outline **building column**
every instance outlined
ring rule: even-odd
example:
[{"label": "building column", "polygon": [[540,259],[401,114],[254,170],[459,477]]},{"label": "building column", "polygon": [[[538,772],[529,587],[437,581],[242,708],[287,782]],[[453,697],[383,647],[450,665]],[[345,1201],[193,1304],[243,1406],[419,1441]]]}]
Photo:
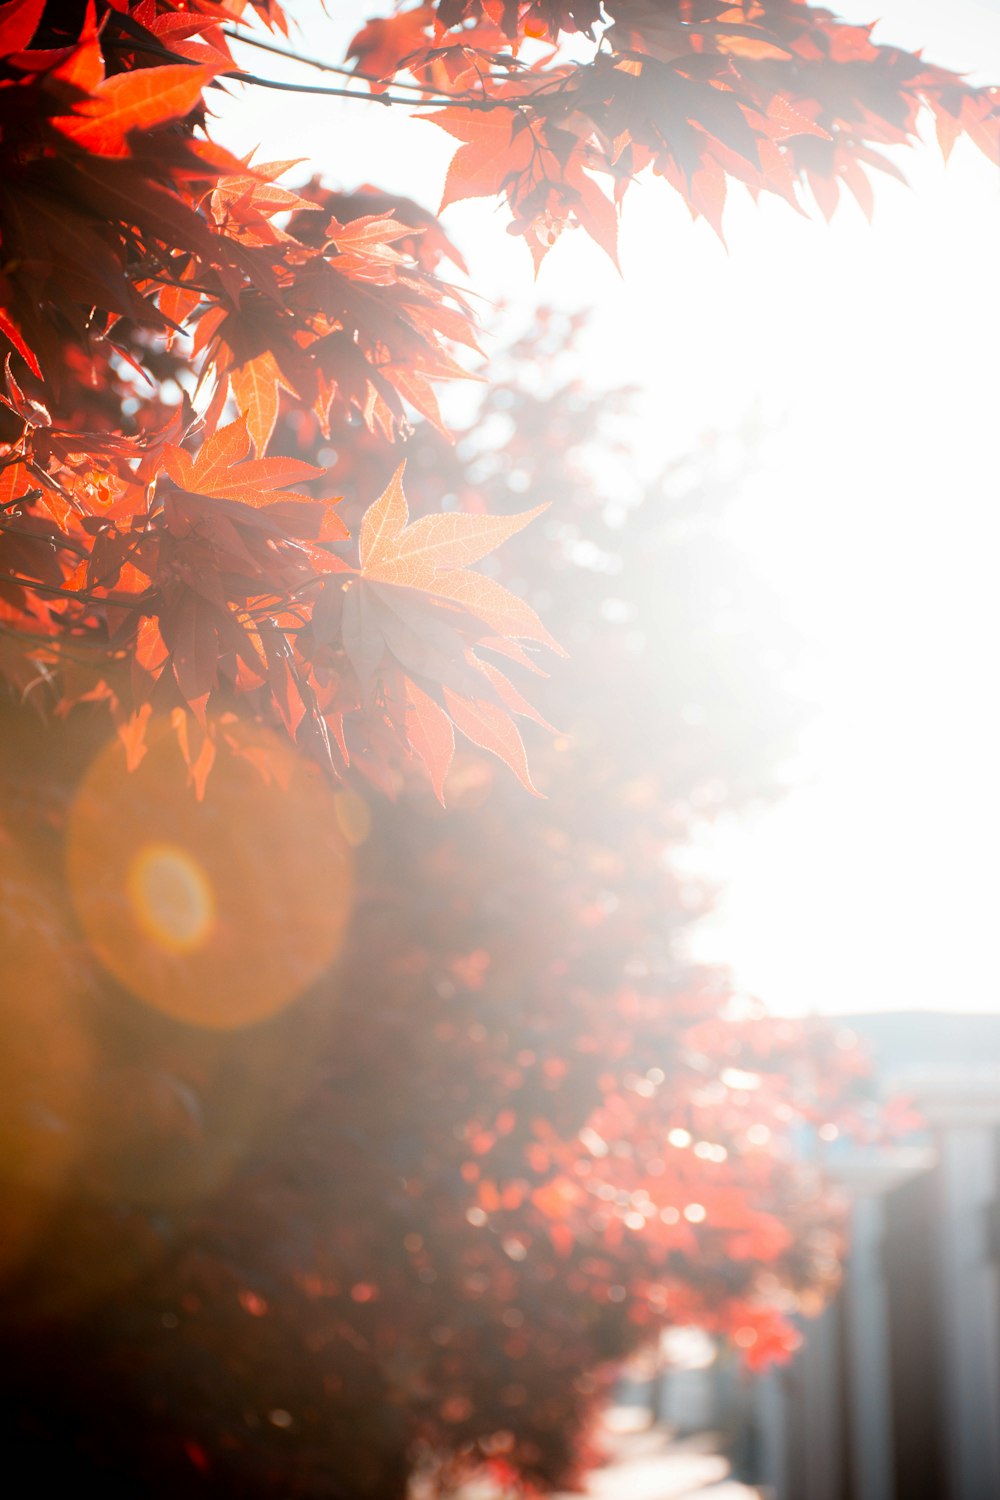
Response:
[{"label": "building column", "polygon": [[997,1197],[995,1125],[992,1120],[941,1121],[940,1156],[942,1171],[941,1296],[945,1389],[945,1411],[951,1500],[977,1500],[1000,1495],[1000,1283],[990,1228]]}]

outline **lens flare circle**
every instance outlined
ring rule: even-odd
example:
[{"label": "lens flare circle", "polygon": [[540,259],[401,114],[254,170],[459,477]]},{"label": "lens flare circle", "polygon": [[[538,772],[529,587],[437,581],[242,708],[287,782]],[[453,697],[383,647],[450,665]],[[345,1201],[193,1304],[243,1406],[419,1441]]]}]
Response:
[{"label": "lens flare circle", "polygon": [[215,897],[205,871],[194,857],[183,849],[167,844],[143,845],[130,865],[127,878],[127,890],[137,922],[150,939],[166,950],[178,953],[189,953],[201,948],[209,938],[215,916]]},{"label": "lens flare circle", "polygon": [[77,789],[67,828],[67,874],[75,912],[92,953],[132,995],[176,1020],[217,1031],[241,1028],[273,1017],[300,996],[337,957],[353,904],[353,853],[338,820],[334,794],[321,774],[273,731],[234,720],[217,726],[217,755],[201,802],[195,797],[174,728],[168,719],[150,727],[144,760],[129,773],[122,745],[115,739],[98,754]]}]

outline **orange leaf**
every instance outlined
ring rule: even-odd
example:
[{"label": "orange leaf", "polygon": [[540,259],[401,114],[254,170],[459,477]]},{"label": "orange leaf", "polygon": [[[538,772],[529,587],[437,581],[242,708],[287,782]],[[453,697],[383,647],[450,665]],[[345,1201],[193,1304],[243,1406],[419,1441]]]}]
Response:
[{"label": "orange leaf", "polygon": [[420,756],[428,771],[435,794],[444,806],[443,785],[454,755],[454,732],[452,724],[445,712],[408,677],[405,681],[409,701],[405,717],[406,734],[412,747]]},{"label": "orange leaf", "polygon": [[144,130],[188,115],[200,100],[203,89],[219,73],[221,65],[170,64],[116,75],[100,83],[72,114],[55,118],[53,122],[64,134],[88,152],[102,156],[128,156],[127,135],[132,130]]},{"label": "orange leaf", "polygon": [[480,660],[470,653],[471,658],[482,673],[487,677],[504,706],[511,712],[530,719],[552,733],[557,732],[521,694],[505,675],[491,663]]},{"label": "orange leaf", "polygon": [[415,9],[393,16],[369,20],[350,42],[347,52],[348,59],[357,59],[359,69],[377,81],[387,78],[397,71],[405,58],[426,45],[428,32],[434,22],[434,7],[425,3]]},{"label": "orange leaf", "polygon": [[372,565],[378,565],[384,557],[391,555],[392,544],[396,541],[407,524],[409,517],[408,507],[402,487],[402,480],[405,464],[400,464],[384,492],[366,512],[362,522],[359,540],[360,561],[363,570]]},{"label": "orange leaf", "polygon": [[326,471],[298,459],[274,456],[248,460],[250,437],[245,419],[241,417],[212,433],[195,457],[176,447],[165,447],[164,464],[170,478],[187,492],[237,501],[257,508],[272,502],[301,501],[320,505],[309,496],[286,493],[283,486],[320,477]]},{"label": "orange leaf", "polygon": [[42,379],[42,372],[35,355],[24,339],[17,325],[6,309],[0,306],[0,333],[4,334],[24,360],[36,378]]},{"label": "orange leaf", "polygon": [[550,634],[533,608],[494,579],[482,574],[451,571],[435,575],[434,591],[458,603],[501,635],[533,640],[547,646],[557,654],[564,657],[568,654]]},{"label": "orange leaf", "polygon": [[482,700],[472,700],[459,697],[444,686],[443,693],[450,717],[458,729],[473,743],[497,756],[511,769],[529,792],[538,797],[543,796],[531,781],[524,746],[516,727],[504,710],[493,703]]},{"label": "orange leaf", "polygon": [[181,449],[170,447],[165,450],[164,463],[168,474],[178,485],[195,492],[211,492],[213,481],[248,456],[250,443],[245,421],[241,418],[215,431],[203,444],[198,454],[194,457]]},{"label": "orange leaf", "polygon": [[366,575],[380,582],[420,587],[428,572],[450,571],[478,561],[524,527],[547,507],[543,505],[511,517],[451,513],[428,515],[408,526],[391,541],[386,540],[373,559],[370,553],[365,570]]},{"label": "orange leaf", "polygon": [[0,55],[5,57],[22,50],[29,46],[44,9],[45,0],[12,0],[0,7]]},{"label": "orange leaf", "polygon": [[279,388],[290,392],[290,386],[282,376],[273,353],[269,350],[230,372],[230,381],[234,397],[247,425],[257,456],[263,455],[272,436],[279,409]]},{"label": "orange leaf", "polygon": [[443,109],[418,117],[431,121],[463,142],[449,166],[439,212],[455,201],[476,196],[492,196],[501,192],[509,178],[527,168],[533,155],[534,138],[530,129],[518,128],[524,123],[514,111],[498,110],[486,114],[458,106]]}]

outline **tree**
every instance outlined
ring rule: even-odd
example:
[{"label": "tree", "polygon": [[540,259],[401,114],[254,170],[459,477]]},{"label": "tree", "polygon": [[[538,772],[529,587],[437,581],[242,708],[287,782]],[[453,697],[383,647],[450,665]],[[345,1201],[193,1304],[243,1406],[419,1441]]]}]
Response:
[{"label": "tree", "polygon": [[[685,964],[679,942],[692,898],[663,861],[697,803],[731,805],[766,789],[784,710],[732,761],[725,722],[765,696],[775,639],[738,645],[681,589],[690,555],[721,564],[711,530],[671,525],[683,502],[676,476],[636,503],[614,546],[579,459],[615,419],[611,401],[558,379],[559,327],[525,350],[449,448],[432,383],[461,375],[454,347],[476,345],[468,299],[439,273],[459,256],[427,211],[371,190],[351,198],[233,158],[205,134],[205,99],[231,74],[233,29],[267,52],[283,22],[275,6],[88,5],[82,12],[19,0],[0,8],[2,332],[9,345],[0,520],[0,665],[24,705],[7,709],[4,894],[9,961],[5,1030],[17,1039],[6,1089],[7,1341],[12,1433],[59,1477],[89,1462],[115,1487],[396,1496],[420,1460],[439,1473],[484,1459],[544,1486],[564,1482],[602,1368],[669,1319],[700,1319],[760,1357],[795,1339],[781,1307],[834,1274],[836,1237],[817,1179],[777,1145],[795,1122],[827,1125],[843,1084],[817,1038],[735,1008],[722,980]],[[991,95],[795,0],[740,6],[622,3],[609,30],[599,6],[440,2],[367,24],[346,63],[393,109],[418,101],[459,141],[445,196],[504,193],[536,261],[573,221],[613,255],[617,204],[646,165],[717,222],[728,177],[793,198],[804,180],[828,212],[843,183],[864,199],[879,145],[909,139],[926,104],[946,146],[960,130],[992,150],[998,123]],[[649,592],[640,622],[608,620],[603,576],[578,564],[580,543],[632,569],[673,569],[674,589]],[[528,760],[511,715],[537,717],[505,672],[535,669],[564,636],[575,649],[542,692],[561,731]],[[594,39],[591,61],[567,63],[552,49],[563,32]],[[455,733],[515,771],[496,781]],[[109,708],[120,743],[101,748]],[[635,652],[640,628],[659,654]]]},{"label": "tree", "polygon": [[[281,401],[313,416],[325,432],[355,420],[389,437],[412,410],[440,422],[432,383],[462,374],[451,350],[475,345],[468,302],[433,271],[447,243],[380,210],[345,224],[278,183],[282,164],[262,169],[234,159],[205,134],[205,94],[227,75],[265,83],[233,68],[229,33],[247,29],[243,11],[280,30],[285,24],[276,5],[88,5],[82,17],[36,0],[11,0],[3,9],[5,179],[0,221],[5,257],[0,330],[9,347],[8,449],[3,471],[7,672],[22,686],[72,645],[78,680],[61,679],[65,703],[95,692],[107,697],[135,758],[150,711],[183,708],[200,722],[240,701],[260,717],[281,717],[300,743],[343,764],[354,750],[379,775],[414,750],[440,783],[453,726],[526,772],[502,691],[474,650],[499,637],[554,644],[535,615],[464,572],[513,529],[457,516],[404,531],[405,502],[394,488],[373,508],[352,561],[335,547],[346,531],[330,504],[304,504],[286,488],[320,478],[314,466],[276,459],[268,450]],[[930,107],[946,148],[960,130],[995,152],[998,118],[992,95],[797,0],[744,6],[626,3],[608,28],[600,6],[469,2],[409,7],[360,31],[350,53],[381,100],[416,99],[458,141],[444,199],[503,193],[537,261],[565,223],[576,221],[614,257],[616,210],[636,174],[649,166],[717,224],[729,178],[796,201],[801,178],[830,212],[843,184],[867,202],[869,169],[894,169],[877,147],[913,139],[920,107]],[[192,333],[189,367],[211,399],[197,419],[184,387],[168,415],[155,367],[158,334]],[[472,652],[460,683],[406,668],[405,639],[450,627]],[[554,49],[563,32],[595,39],[588,63],[563,62]]]}]

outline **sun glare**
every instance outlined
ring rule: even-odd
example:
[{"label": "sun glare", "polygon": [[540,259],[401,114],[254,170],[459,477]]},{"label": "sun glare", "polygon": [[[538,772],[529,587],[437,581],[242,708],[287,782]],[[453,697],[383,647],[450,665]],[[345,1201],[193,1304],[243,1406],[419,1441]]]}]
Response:
[{"label": "sun glare", "polygon": [[150,939],[166,950],[178,953],[189,953],[201,948],[209,938],[215,914],[214,894],[204,869],[193,856],[178,847],[167,844],[149,844],[140,849],[129,868],[127,882],[129,899],[138,924]]},{"label": "sun glare", "polygon": [[[331,787],[275,734],[235,722],[219,729],[217,755],[202,801],[195,799],[170,721],[154,727],[145,759],[133,773],[126,770],[123,749],[115,740],[98,756],[80,785],[71,815],[67,855],[70,884],[77,915],[93,953],[132,995],[176,1020],[225,1031],[276,1015],[306,990],[339,953],[353,903],[353,855]],[[263,760],[272,768],[267,780],[258,767]]]},{"label": "sun glare", "polygon": [[[990,680],[998,620],[987,560],[996,554],[994,352],[1000,339],[1000,307],[992,290],[1000,228],[1000,191],[995,168],[962,141],[945,167],[927,124],[927,150],[888,152],[909,184],[879,177],[871,225],[847,194],[830,226],[733,188],[725,213],[726,246],[703,221],[693,225],[680,198],[635,183],[622,221],[622,277],[586,235],[570,233],[546,261],[534,286],[523,246],[498,233],[494,205],[469,201],[448,209],[448,226],[475,269],[476,286],[516,310],[546,303],[592,310],[580,344],[587,378],[637,386],[643,421],[621,485],[696,447],[704,431],[755,431],[759,459],[741,479],[727,526],[751,568],[768,582],[805,651],[795,690],[817,710],[797,764],[788,768],[792,796],[785,808],[739,829],[704,829],[696,867],[726,895],[695,946],[699,957],[732,963],[737,980],[783,1010],[955,1005],[954,950],[962,948],[961,1004],[999,1005],[1000,995],[981,982],[990,925],[981,921],[984,852],[1000,834],[992,771],[1000,746],[983,684]],[[899,0],[881,7],[877,40],[924,45],[944,63],[987,83],[1000,66],[1000,33],[992,43],[976,0],[947,8]],[[401,161],[392,111],[377,111],[367,141],[372,173],[392,189],[437,203],[449,152],[429,126],[420,167]],[[335,105],[298,98],[273,126],[279,146],[317,140]],[[863,988],[844,957],[843,927],[861,933],[871,955]],[[243,101],[226,105],[227,126],[249,149],[259,128]],[[927,945],[923,960],[899,939],[908,922],[920,925]],[[330,26],[330,51],[354,21],[353,12]]]}]

